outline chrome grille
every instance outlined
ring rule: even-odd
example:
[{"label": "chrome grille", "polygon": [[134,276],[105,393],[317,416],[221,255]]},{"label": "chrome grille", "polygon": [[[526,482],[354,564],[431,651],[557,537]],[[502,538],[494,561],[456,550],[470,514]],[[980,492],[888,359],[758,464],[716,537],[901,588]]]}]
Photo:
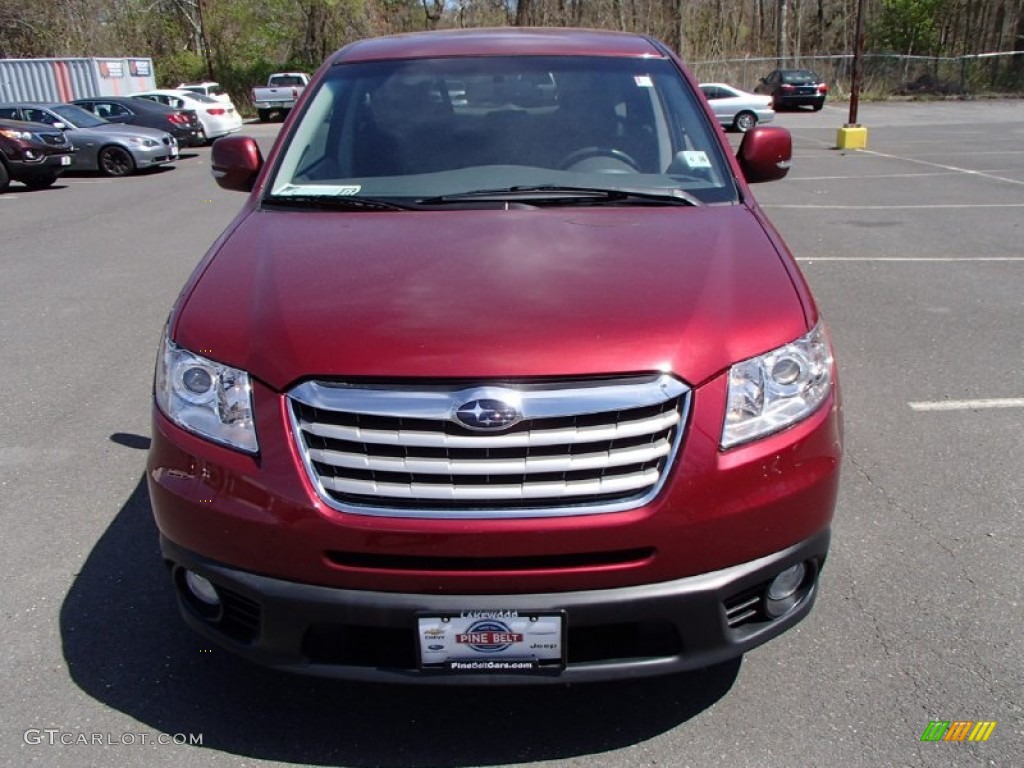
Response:
[{"label": "chrome grille", "polygon": [[[688,404],[688,387],[668,375],[586,382],[465,386],[373,386],[307,381],[289,392],[293,428],[305,466],[322,499],[331,507],[354,513],[409,517],[534,517],[603,513],[637,507],[654,496],[662,484],[680,441]],[[511,427],[466,426],[455,417],[476,401],[510,404],[518,416]]]}]

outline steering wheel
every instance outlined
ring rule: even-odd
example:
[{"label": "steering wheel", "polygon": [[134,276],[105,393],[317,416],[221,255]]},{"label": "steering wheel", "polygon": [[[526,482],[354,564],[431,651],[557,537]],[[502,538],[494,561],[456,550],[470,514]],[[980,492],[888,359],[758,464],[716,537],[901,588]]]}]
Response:
[{"label": "steering wheel", "polygon": [[559,163],[559,169],[567,170],[588,160],[599,158],[610,159],[614,160],[617,165],[626,167],[595,167],[578,170],[591,170],[609,172],[639,172],[639,164],[632,156],[621,150],[608,147],[592,146],[576,150],[565,156]]}]

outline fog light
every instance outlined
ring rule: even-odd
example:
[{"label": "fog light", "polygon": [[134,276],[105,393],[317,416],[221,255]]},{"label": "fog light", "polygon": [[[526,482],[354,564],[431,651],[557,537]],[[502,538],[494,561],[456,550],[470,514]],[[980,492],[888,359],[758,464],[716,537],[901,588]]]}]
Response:
[{"label": "fog light", "polygon": [[189,570],[185,571],[185,582],[191,594],[202,603],[208,606],[215,607],[219,607],[221,603],[220,598],[214,585],[207,579]]},{"label": "fog light", "polygon": [[775,577],[769,586],[767,593],[768,599],[774,601],[782,601],[794,595],[804,581],[806,570],[805,564],[801,562],[787,569]]}]

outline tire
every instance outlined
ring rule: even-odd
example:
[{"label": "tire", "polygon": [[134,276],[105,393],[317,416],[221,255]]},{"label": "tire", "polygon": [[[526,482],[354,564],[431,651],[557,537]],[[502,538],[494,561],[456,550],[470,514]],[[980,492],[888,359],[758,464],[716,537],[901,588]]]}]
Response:
[{"label": "tire", "polygon": [[742,111],[735,116],[733,123],[733,127],[739,132],[744,133],[755,127],[758,121],[757,117],[754,113],[747,111]]},{"label": "tire", "polygon": [[258,118],[260,122],[269,122],[271,118],[272,112],[271,110],[263,109],[258,109]]},{"label": "tire", "polygon": [[0,193],[5,192],[9,186],[10,178],[6,167],[2,161],[0,161]]},{"label": "tire", "polygon": [[812,106],[813,111],[817,112],[822,110],[824,105],[824,101],[819,102],[815,103]]},{"label": "tire", "polygon": [[36,174],[27,177],[23,179],[23,183],[31,189],[44,189],[52,186],[57,179],[59,174],[50,172]]},{"label": "tire", "polygon": [[134,158],[129,151],[120,146],[113,145],[102,148],[98,156],[98,168],[105,175],[113,177],[120,177],[132,174],[136,169]]}]

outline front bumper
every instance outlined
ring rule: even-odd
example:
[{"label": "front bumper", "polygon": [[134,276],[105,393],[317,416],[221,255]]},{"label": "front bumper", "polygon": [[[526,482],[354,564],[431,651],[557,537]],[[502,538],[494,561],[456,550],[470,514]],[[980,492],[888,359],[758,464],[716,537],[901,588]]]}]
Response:
[{"label": "front bumper", "polygon": [[177,161],[179,156],[178,144],[176,139],[173,144],[161,144],[155,147],[145,147],[133,146],[129,148],[138,169],[142,169]]},{"label": "front bumper", "polygon": [[[318,676],[380,682],[446,684],[522,684],[587,682],[667,674],[709,666],[737,657],[787,630],[807,615],[817,595],[818,579],[827,554],[830,534],[827,529],[783,551],[713,572],[650,585],[574,592],[506,595],[429,595],[350,590],[295,583],[238,570],[205,559],[161,537],[162,554],[171,566],[181,610],[188,624],[209,639],[250,660],[280,670]],[[568,628],[565,669],[528,673],[459,673],[418,668],[416,641],[417,613],[448,613],[468,610],[564,611]],[[808,573],[796,594],[784,606],[767,606],[766,585],[782,571],[803,561]],[[192,570],[215,584],[223,601],[223,610],[215,617],[204,611],[185,586],[184,569]]]},{"label": "front bumper", "polygon": [[74,164],[73,150],[66,149],[62,152],[58,152],[28,158],[22,157],[12,160],[8,160],[9,166],[11,170],[12,178],[17,178],[19,173],[24,172],[34,173],[41,169],[49,171],[61,171],[70,169]]}]

